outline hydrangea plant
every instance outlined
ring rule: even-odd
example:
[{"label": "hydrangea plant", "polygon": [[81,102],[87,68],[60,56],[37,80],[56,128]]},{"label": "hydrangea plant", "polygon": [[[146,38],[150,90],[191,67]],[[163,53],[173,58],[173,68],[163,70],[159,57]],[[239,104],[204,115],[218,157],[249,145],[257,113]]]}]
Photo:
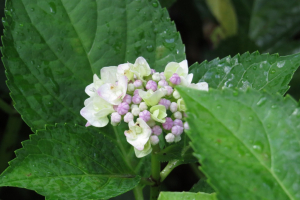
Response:
[{"label": "hydrangea plant", "polygon": [[[276,54],[245,53],[188,66],[180,36],[167,13],[156,0],[87,0],[83,1],[63,0],[6,0],[3,45],[3,62],[6,68],[7,82],[16,109],[34,133],[23,144],[23,148],[16,151],[16,158],[10,162],[10,166],[0,175],[0,186],[13,186],[33,190],[49,199],[110,199],[133,189],[135,199],[144,200],[143,187],[150,186],[150,199],[166,200],[171,199],[220,199],[281,199],[300,199],[300,125],[300,109],[298,103],[286,93],[293,74],[300,65],[300,53],[282,57]],[[182,164],[199,162],[205,177],[188,192],[161,192],[161,184],[174,168]],[[161,169],[161,162],[168,162],[165,168]]]}]

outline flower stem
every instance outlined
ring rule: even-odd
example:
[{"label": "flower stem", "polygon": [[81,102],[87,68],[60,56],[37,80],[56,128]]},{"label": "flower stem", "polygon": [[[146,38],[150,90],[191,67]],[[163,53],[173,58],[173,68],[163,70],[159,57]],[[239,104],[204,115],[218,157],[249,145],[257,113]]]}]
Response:
[{"label": "flower stem", "polygon": [[8,105],[4,100],[0,99],[0,109],[2,110],[8,114],[16,114],[17,113],[12,106]]},{"label": "flower stem", "polygon": [[154,145],[156,146],[153,146],[151,157],[151,177],[155,184],[151,186],[150,193],[150,199],[153,200],[157,200],[160,190],[160,172],[161,168],[160,166],[160,162],[156,154],[160,151],[160,149],[159,145]]},{"label": "flower stem", "polygon": [[138,185],[139,186],[136,186],[133,190],[134,195],[136,200],[144,200],[143,194],[143,190],[142,186]]},{"label": "flower stem", "polygon": [[169,162],[165,168],[160,172],[161,182],[165,180],[166,177],[170,174],[172,170],[181,164],[182,164],[182,161],[176,159],[174,160],[169,161]]}]

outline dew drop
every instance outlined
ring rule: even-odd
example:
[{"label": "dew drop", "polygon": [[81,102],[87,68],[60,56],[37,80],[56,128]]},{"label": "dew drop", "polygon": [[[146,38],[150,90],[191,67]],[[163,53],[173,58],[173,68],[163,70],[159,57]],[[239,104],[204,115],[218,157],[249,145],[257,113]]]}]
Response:
[{"label": "dew drop", "polygon": [[251,121],[254,119],[252,118],[254,117],[250,116],[247,118]]},{"label": "dew drop", "polygon": [[146,49],[147,49],[148,52],[153,52],[154,48],[152,45],[148,45]]},{"label": "dew drop", "polygon": [[158,3],[156,2],[155,2],[151,5],[156,8],[158,7]]},{"label": "dew drop", "polygon": [[31,64],[34,65],[35,64],[34,60],[31,60]]},{"label": "dew drop", "polygon": [[257,66],[255,66],[254,65],[253,70],[256,70],[257,68]]},{"label": "dew drop", "polygon": [[22,24],[18,24],[22,27],[25,25]]},{"label": "dew drop", "polygon": [[272,105],[271,108],[273,108],[273,109],[277,108],[277,105]]},{"label": "dew drop", "polygon": [[34,8],[31,8],[30,11],[33,12],[34,10]]},{"label": "dew drop", "polygon": [[261,151],[261,146],[259,145],[253,145],[253,147],[252,145],[253,149],[257,151]]},{"label": "dew drop", "polygon": [[267,100],[267,99],[268,98],[264,97],[262,98],[257,102],[257,106],[261,106],[265,104]]},{"label": "dew drop", "polygon": [[276,71],[275,70],[271,70],[271,74],[274,74]]},{"label": "dew drop", "polygon": [[219,105],[217,105],[217,109],[220,109],[222,107]]},{"label": "dew drop", "polygon": [[49,8],[51,13],[54,14],[56,13],[56,7],[54,3],[52,2],[49,3],[50,8]]},{"label": "dew drop", "polygon": [[171,39],[166,39],[164,40],[168,43],[174,43],[175,39],[173,38],[169,38]]}]

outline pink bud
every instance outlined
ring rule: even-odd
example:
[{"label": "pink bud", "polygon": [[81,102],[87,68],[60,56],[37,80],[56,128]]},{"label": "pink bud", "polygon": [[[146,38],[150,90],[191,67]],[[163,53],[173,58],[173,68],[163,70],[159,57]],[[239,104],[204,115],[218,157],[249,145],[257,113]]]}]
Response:
[{"label": "pink bud", "polygon": [[160,78],[161,80],[165,80],[167,78],[164,76],[164,72],[161,72],[160,74]]},{"label": "pink bud", "polygon": [[165,136],[166,142],[170,143],[174,142],[175,136],[171,133],[169,133]]},{"label": "pink bud", "polygon": [[151,69],[151,75],[155,73],[156,72],[155,69]]},{"label": "pink bud", "polygon": [[173,113],[177,111],[178,106],[176,102],[172,102],[170,106],[171,113],[172,111]]},{"label": "pink bud", "polygon": [[173,88],[170,86],[164,86],[165,89],[167,89],[167,95],[171,95],[173,92]]},{"label": "pink bud", "polygon": [[189,130],[190,128],[188,123],[186,121],[184,124],[184,128],[185,130]]},{"label": "pink bud", "polygon": [[162,130],[160,126],[156,125],[152,128],[152,130],[153,134],[158,135],[160,135],[162,132]]},{"label": "pink bud", "polygon": [[159,101],[159,105],[162,105],[166,107],[166,109],[168,109],[171,103],[171,101],[164,98],[163,98]]},{"label": "pink bud", "polygon": [[183,127],[183,123],[182,120],[178,119],[175,119],[173,123],[174,126],[178,125],[179,126]]},{"label": "pink bud", "polygon": [[152,145],[155,145],[159,143],[159,139],[156,135],[152,135],[150,138],[150,141]]},{"label": "pink bud", "polygon": [[142,85],[142,81],[140,80],[135,80],[134,85],[136,88],[143,86]]},{"label": "pink bud", "polygon": [[170,82],[174,84],[175,85],[177,85],[181,83],[181,81],[180,76],[176,73],[175,73],[171,76],[170,81]]},{"label": "pink bud", "polygon": [[132,102],[135,104],[137,104],[141,103],[142,99],[138,94],[136,96],[135,94],[132,98]]},{"label": "pink bud", "polygon": [[132,120],[133,120],[134,117],[132,113],[130,112],[128,112],[124,117],[124,122],[128,123]]},{"label": "pink bud", "polygon": [[115,112],[111,114],[111,122],[114,123],[119,123],[121,120],[121,115],[119,113]]},{"label": "pink bud", "polygon": [[157,90],[157,83],[155,81],[151,80],[149,80],[146,85],[146,89],[148,90],[152,89],[150,90],[155,91]]},{"label": "pink bud", "polygon": [[168,130],[172,130],[171,129],[173,125],[173,121],[170,117],[166,117],[166,122],[162,124],[164,129]]},{"label": "pink bud", "polygon": [[116,111],[117,111],[118,105],[113,105],[113,109]]},{"label": "pink bud", "polygon": [[132,98],[130,95],[126,94],[123,99],[123,102],[126,102],[127,104],[131,104]]},{"label": "pink bud", "polygon": [[117,110],[117,112],[121,115],[122,115],[126,114],[129,110],[130,107],[128,103],[122,102],[124,103],[119,104]]},{"label": "pink bud", "polygon": [[134,95],[139,95],[139,90],[137,88],[134,92]]},{"label": "pink bud", "polygon": [[85,127],[91,126],[91,125],[88,121],[85,126],[87,126]]},{"label": "pink bud", "polygon": [[149,111],[147,110],[145,110],[139,113],[139,117],[142,119],[146,122],[150,120],[151,116]]},{"label": "pink bud", "polygon": [[168,82],[165,80],[160,80],[158,83],[159,86],[163,87],[164,86],[168,86]]},{"label": "pink bud", "polygon": [[173,126],[171,131],[174,135],[178,135],[182,134],[183,130],[183,127],[176,125],[174,126]]}]

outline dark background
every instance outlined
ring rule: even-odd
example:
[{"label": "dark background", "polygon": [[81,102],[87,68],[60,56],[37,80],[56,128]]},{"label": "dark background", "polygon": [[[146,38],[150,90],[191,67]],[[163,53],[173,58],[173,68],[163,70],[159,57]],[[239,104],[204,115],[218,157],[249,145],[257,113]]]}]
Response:
[{"label": "dark background", "polygon": [[[251,52],[258,50],[265,52],[263,48],[257,46],[245,36],[241,25],[240,24],[238,35],[234,37],[225,39],[221,38],[217,42],[210,40],[214,31],[219,25],[217,21],[209,10],[204,0],[179,0],[168,8],[172,20],[174,20],[178,30],[186,47],[186,54],[189,64],[196,62],[201,62],[205,60],[210,60],[216,57],[224,57],[228,55],[234,56],[238,53],[243,53],[247,51]],[[5,111],[0,110],[0,146],[5,145],[5,152],[0,152],[0,173],[8,166],[7,162],[15,157],[13,151],[21,147],[21,142],[29,138],[29,134],[33,134],[30,129],[24,122],[22,122],[18,113],[8,115]],[[162,186],[162,190],[175,191],[188,191],[198,181],[201,176],[197,170],[195,165],[181,165],[174,170],[164,182]],[[17,188],[5,187],[7,188],[0,188],[0,200],[38,200],[44,198],[33,191]],[[0,99],[4,100],[7,104],[12,104],[9,94],[9,91],[5,83],[6,79],[3,64],[0,62]],[[299,88],[300,78],[300,73],[298,69],[291,83],[291,89],[287,92],[299,101],[300,96]],[[239,23],[243,23],[243,11],[239,9],[239,3],[245,0],[233,0],[238,17]],[[20,122],[21,126],[18,131],[6,129],[10,119],[14,123]],[[293,34],[289,39],[296,41],[300,41],[300,32],[296,29],[300,27],[299,23]],[[133,199],[132,193],[128,193],[119,197],[113,199]],[[0,13],[1,19],[4,15],[4,0],[0,0]],[[12,132],[12,139],[8,141],[4,141],[4,134],[8,132]],[[144,189],[145,196],[149,197],[149,187]],[[1,22],[0,27],[1,35],[3,35],[3,26]],[[1,153],[6,153],[4,154],[9,157],[8,161]],[[247,9],[251,10],[252,3],[250,3]],[[282,50],[281,55],[289,52]],[[249,2],[254,2],[254,0],[249,0]],[[165,166],[166,162],[161,165]],[[173,0],[169,0],[170,4]],[[298,51],[295,49],[294,53]]]}]

